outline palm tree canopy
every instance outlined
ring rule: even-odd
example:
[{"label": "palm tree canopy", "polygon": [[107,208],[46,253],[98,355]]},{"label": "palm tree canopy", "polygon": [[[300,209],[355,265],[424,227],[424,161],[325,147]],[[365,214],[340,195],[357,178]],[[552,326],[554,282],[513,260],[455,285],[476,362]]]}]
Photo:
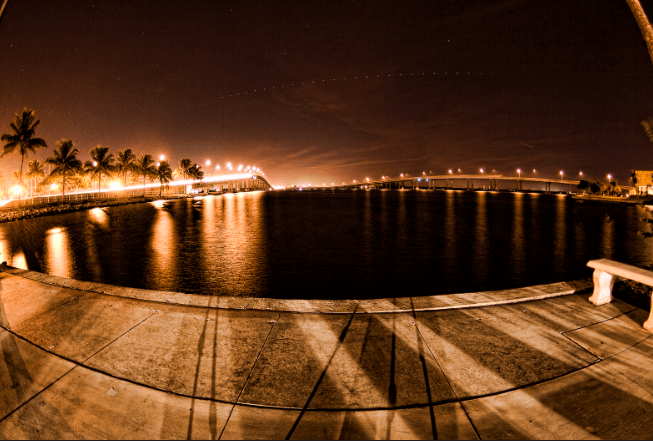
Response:
[{"label": "palm tree canopy", "polygon": [[0,137],[1,141],[5,143],[3,147],[3,151],[0,157],[12,153],[17,149],[21,156],[20,180],[22,183],[22,168],[25,155],[29,152],[35,153],[36,150],[47,147],[46,143],[43,139],[35,137],[35,130],[41,121],[35,119],[34,111],[25,108],[20,116],[17,113],[10,125],[13,133],[4,134]]},{"label": "palm tree canopy", "polygon": [[202,171],[200,166],[197,164],[193,164],[193,166],[188,169],[187,174],[188,172],[188,177],[195,179],[202,180],[204,176],[204,172]]},{"label": "palm tree canopy", "polygon": [[179,170],[183,177],[187,180],[190,175],[191,169],[193,166],[192,160],[188,159],[181,159],[179,163]]},{"label": "palm tree canopy", "polygon": [[135,164],[136,156],[131,149],[125,149],[118,152],[116,160],[116,168],[119,173],[131,172],[135,171]]},{"label": "palm tree canopy", "polygon": [[137,172],[141,176],[153,178],[157,177],[157,168],[153,159],[151,155],[147,154],[149,155],[144,155],[136,160],[135,164]]},{"label": "palm tree canopy", "polygon": [[167,185],[172,179],[172,169],[167,161],[162,161],[159,165],[156,172],[156,176],[161,184],[162,185]]},{"label": "palm tree canopy", "polygon": [[87,161],[84,165],[85,170],[90,174],[92,178],[99,177],[103,175],[111,175],[116,169],[114,155],[108,153],[109,147],[98,146],[89,152],[93,161]]},{"label": "palm tree canopy", "polygon": [[75,156],[80,152],[74,146],[72,140],[62,140],[57,142],[58,149],[54,151],[54,156],[46,159],[45,163],[53,166],[50,176],[56,177],[59,176],[64,177],[74,175],[83,171],[82,166],[82,162]]},{"label": "palm tree canopy", "polygon": [[29,179],[43,177],[45,177],[44,169],[43,168],[43,164],[38,160],[33,160],[28,163],[28,171],[25,176]]}]

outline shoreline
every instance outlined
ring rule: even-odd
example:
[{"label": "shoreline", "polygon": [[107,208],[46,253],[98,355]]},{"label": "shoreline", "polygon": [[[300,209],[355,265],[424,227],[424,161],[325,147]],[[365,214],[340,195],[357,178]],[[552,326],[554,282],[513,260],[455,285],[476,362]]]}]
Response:
[{"label": "shoreline", "polygon": [[52,215],[69,213],[79,211],[87,210],[95,208],[151,202],[158,200],[167,200],[188,199],[194,197],[191,195],[182,195],[180,196],[164,196],[160,197],[144,196],[122,198],[100,199],[75,203],[57,203],[33,205],[26,207],[22,207],[0,208],[0,223],[3,223]]}]

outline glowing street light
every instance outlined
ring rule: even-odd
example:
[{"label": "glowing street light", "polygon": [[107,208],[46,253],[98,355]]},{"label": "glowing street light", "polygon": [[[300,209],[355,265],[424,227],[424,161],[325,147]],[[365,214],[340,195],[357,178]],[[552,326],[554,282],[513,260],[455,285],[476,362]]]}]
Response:
[{"label": "glowing street light", "polygon": [[517,170],[518,174],[518,177],[521,177],[521,169],[518,168]]},{"label": "glowing street light", "polygon": [[533,178],[535,178],[536,170],[537,169],[533,169]]},{"label": "glowing street light", "polygon": [[454,170],[450,169],[448,171],[450,175],[454,172],[452,171]]},{"label": "glowing street light", "polygon": [[565,172],[561,171],[559,173],[561,177],[561,180],[563,180],[563,177],[564,173]]},{"label": "glowing street light", "polygon": [[11,186],[11,191],[15,196],[19,196],[22,192],[22,187],[19,185],[17,184],[12,187]]},{"label": "glowing street light", "polygon": [[582,179],[583,175],[583,172],[581,171],[580,170],[579,175]]},{"label": "glowing street light", "polygon": [[242,171],[243,167],[242,163],[241,165],[240,163],[238,167],[237,166],[237,171],[240,171],[238,172]]},{"label": "glowing street light", "polygon": [[92,161],[93,167],[97,167],[97,163],[98,165],[97,161],[93,161],[93,163]]},{"label": "glowing street light", "polygon": [[612,175],[610,174],[607,175],[608,179],[608,183],[610,183],[612,178]]},{"label": "glowing street light", "polygon": [[480,172],[483,176],[484,172],[484,169],[482,168],[481,167]]},{"label": "glowing street light", "polygon": [[218,163],[215,168],[216,171],[219,171],[220,170],[220,166]]},{"label": "glowing street light", "polygon": [[164,161],[165,157],[164,153],[163,155],[162,153],[160,156],[160,161]]}]

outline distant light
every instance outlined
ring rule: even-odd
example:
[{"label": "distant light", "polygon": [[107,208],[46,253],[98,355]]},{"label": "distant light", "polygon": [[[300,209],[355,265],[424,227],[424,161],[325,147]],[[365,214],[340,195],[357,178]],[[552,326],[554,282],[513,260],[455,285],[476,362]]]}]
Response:
[{"label": "distant light", "polygon": [[211,161],[207,159],[205,163],[207,167],[210,166],[211,162]]},{"label": "distant light", "polygon": [[240,163],[238,167],[237,166],[237,171],[240,171],[238,172],[242,171],[243,167],[242,163],[241,165]]},{"label": "distant light", "polygon": [[58,184],[54,183],[53,184],[52,183],[50,187],[51,189],[52,190],[56,190],[58,188]]},{"label": "distant light", "polygon": [[163,161],[165,159],[165,155],[163,154],[161,154],[160,157],[160,161]]},{"label": "distant light", "polygon": [[453,170],[452,172],[452,169],[450,169],[448,170],[449,174],[452,174]]},{"label": "distant light", "polygon": [[110,183],[109,188],[112,190],[117,190],[121,188],[121,184],[118,182],[114,181]]},{"label": "distant light", "polygon": [[220,165],[218,165],[220,164],[216,165],[215,169],[218,170],[220,170]]},{"label": "distant light", "polygon": [[97,167],[97,163],[98,165],[97,161],[93,161],[93,163],[92,163],[94,167]]},{"label": "distant light", "polygon": [[609,182],[612,178],[612,175],[610,174],[607,175],[608,177]]},{"label": "distant light", "polygon": [[156,165],[158,168],[160,166],[160,162],[157,162]]},{"label": "distant light", "polygon": [[17,184],[12,187],[11,188],[11,192],[15,195],[17,196],[21,194],[23,189],[22,188],[21,186]]}]

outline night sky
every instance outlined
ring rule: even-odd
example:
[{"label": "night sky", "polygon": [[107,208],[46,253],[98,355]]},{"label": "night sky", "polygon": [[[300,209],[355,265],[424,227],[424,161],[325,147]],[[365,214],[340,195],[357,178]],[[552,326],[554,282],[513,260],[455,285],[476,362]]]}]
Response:
[{"label": "night sky", "polygon": [[[35,157],[42,160],[51,155],[57,140],[72,139],[86,161],[90,149],[101,143],[115,153],[129,147],[137,154],[167,155],[175,168],[179,158],[259,166],[274,185],[319,184],[426,171],[445,174],[450,167],[474,174],[481,168],[513,177],[518,167],[540,177],[577,177],[580,170],[592,179],[604,179],[609,172],[625,185],[632,169],[653,169],[653,150],[639,122],[653,113],[653,67],[637,25],[625,0],[512,1],[331,1],[319,3],[304,1],[63,1],[10,0],[0,23],[0,133],[7,133],[13,115],[28,106],[42,122],[37,132],[49,145]],[[0,159],[0,168],[8,182],[21,161],[15,153]],[[653,5],[642,2],[651,18]]]}]

